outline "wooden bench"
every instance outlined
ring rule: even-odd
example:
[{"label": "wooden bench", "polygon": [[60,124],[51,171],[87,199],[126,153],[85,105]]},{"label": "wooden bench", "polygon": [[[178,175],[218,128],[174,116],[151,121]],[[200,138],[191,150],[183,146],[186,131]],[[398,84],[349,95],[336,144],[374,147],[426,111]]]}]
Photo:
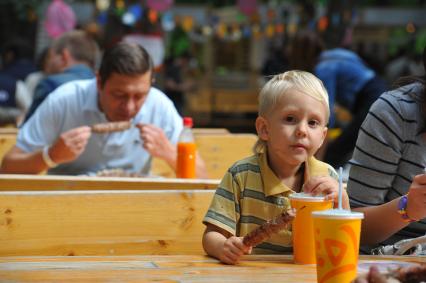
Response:
[{"label": "wooden bench", "polygon": [[36,191],[45,190],[49,191],[54,190],[147,190],[145,189],[154,190],[193,190],[197,189],[201,190],[216,189],[220,180],[204,179],[148,178],[112,177],[69,176],[35,175],[0,174],[0,191]]},{"label": "wooden bench", "polygon": [[17,135],[18,131],[18,128],[14,127],[0,127],[0,135],[5,134],[10,134]]},{"label": "wooden bench", "polygon": [[193,133],[195,136],[202,135],[207,135],[224,134],[231,134],[228,129],[224,128],[193,128]]},{"label": "wooden bench", "polygon": [[[199,135],[195,136],[195,140],[199,153],[205,162],[207,167],[208,177],[214,179],[221,179],[229,167],[238,160],[251,156],[253,153],[253,147],[257,140],[257,136],[253,134],[213,134],[209,135]],[[173,171],[164,161],[154,158],[152,165],[152,174],[167,177],[174,177],[175,175]]]},{"label": "wooden bench", "polygon": [[0,256],[55,255],[114,255],[185,254],[204,254],[201,243],[204,226],[201,222],[210,204],[214,190],[148,190],[104,191],[16,191],[0,192]]}]

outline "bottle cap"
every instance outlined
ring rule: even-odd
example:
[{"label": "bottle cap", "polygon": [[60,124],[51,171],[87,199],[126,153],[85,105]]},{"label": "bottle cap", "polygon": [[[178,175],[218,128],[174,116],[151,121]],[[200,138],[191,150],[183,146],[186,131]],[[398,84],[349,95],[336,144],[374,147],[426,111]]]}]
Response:
[{"label": "bottle cap", "polygon": [[191,129],[193,125],[193,121],[191,117],[184,117],[183,120],[183,125],[187,127],[191,127]]}]

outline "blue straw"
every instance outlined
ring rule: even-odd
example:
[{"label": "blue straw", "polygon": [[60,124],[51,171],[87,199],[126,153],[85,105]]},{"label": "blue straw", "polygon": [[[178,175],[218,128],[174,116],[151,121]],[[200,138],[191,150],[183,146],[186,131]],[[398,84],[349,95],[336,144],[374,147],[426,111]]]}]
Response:
[{"label": "blue straw", "polygon": [[342,169],[343,171],[342,167],[339,167],[339,175],[338,182],[339,180],[338,197],[338,206],[339,210],[342,210],[342,174],[343,176]]}]

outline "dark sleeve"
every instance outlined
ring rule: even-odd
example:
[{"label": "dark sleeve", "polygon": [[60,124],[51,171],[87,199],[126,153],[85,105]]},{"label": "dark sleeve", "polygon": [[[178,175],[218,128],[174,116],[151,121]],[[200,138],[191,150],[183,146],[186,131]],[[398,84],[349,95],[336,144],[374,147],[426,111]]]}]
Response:
[{"label": "dark sleeve", "polygon": [[351,165],[348,184],[348,192],[351,202],[351,206],[355,207],[377,205],[385,203],[386,196],[390,190],[394,190],[393,185],[402,155],[404,143],[404,126],[402,121],[393,111],[400,111],[400,107],[394,98],[385,94],[381,97],[387,97],[391,104],[387,103],[385,100],[379,99],[373,104],[367,116],[360,129]]},{"label": "dark sleeve", "polygon": [[24,123],[33,115],[36,110],[42,103],[45,100],[49,93],[56,89],[56,84],[48,78],[44,78],[46,79],[41,80],[37,86],[35,90],[33,100],[25,118]]}]

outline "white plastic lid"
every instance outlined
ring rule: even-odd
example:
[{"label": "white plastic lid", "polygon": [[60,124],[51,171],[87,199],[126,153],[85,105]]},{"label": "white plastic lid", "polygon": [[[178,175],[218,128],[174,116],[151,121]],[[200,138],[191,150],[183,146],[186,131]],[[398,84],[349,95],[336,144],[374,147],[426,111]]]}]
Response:
[{"label": "white plastic lid", "polygon": [[294,193],[289,196],[290,199],[293,199],[302,201],[306,201],[315,202],[315,201],[320,202],[325,201],[325,196],[313,196],[313,195],[302,192],[298,193]]},{"label": "white plastic lid", "polygon": [[316,211],[312,212],[312,216],[314,217],[323,218],[330,218],[349,219],[363,219],[364,217],[364,213],[360,212],[354,212],[349,210],[341,209],[328,209],[330,210]]}]

